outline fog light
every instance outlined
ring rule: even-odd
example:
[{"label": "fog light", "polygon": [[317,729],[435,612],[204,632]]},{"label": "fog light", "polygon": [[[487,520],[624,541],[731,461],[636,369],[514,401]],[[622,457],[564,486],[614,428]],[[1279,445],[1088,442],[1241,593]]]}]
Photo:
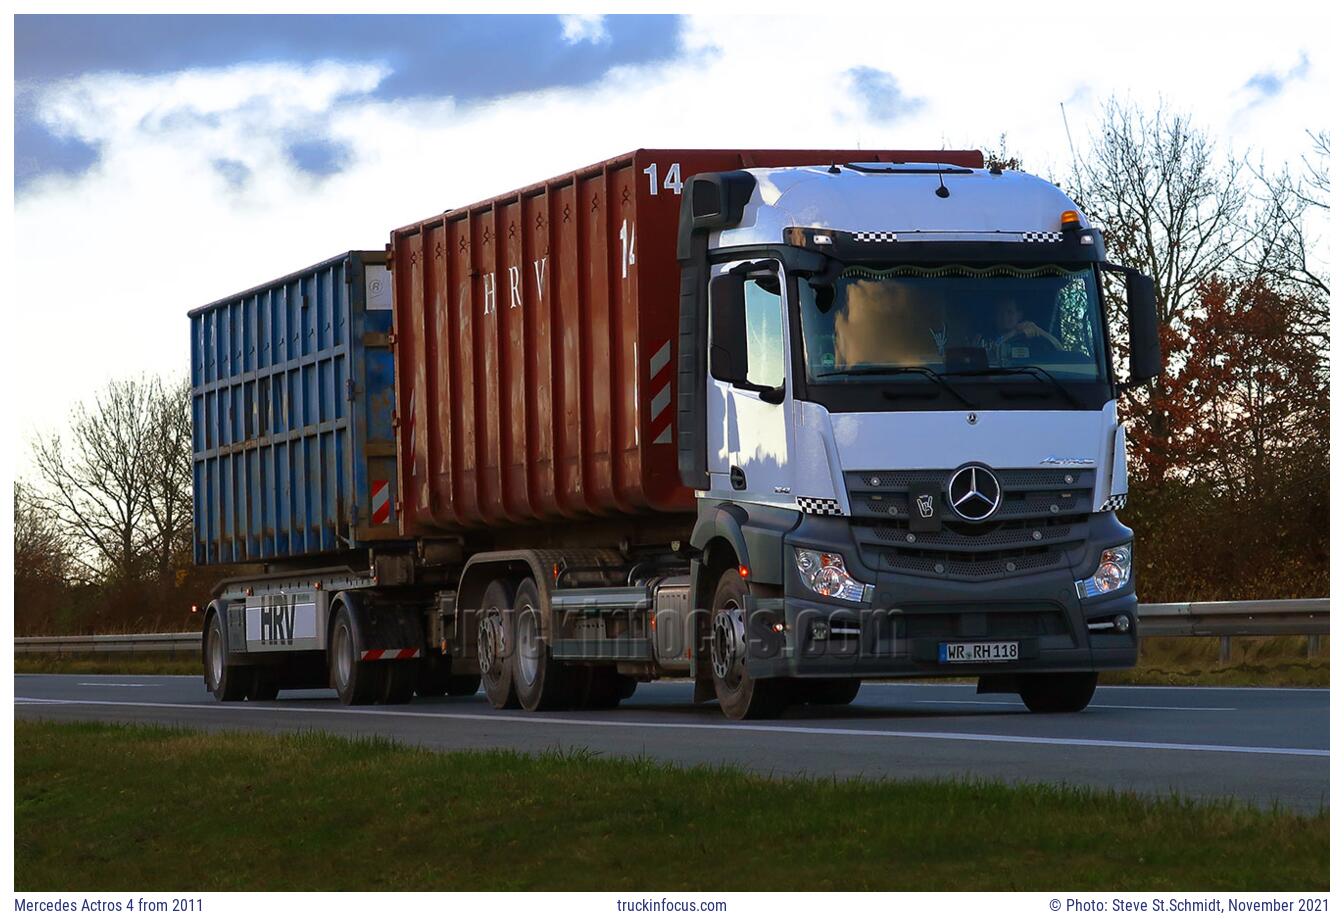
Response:
[{"label": "fog light", "polygon": [[814,640],[823,641],[829,637],[829,627],[827,623],[820,621],[812,622],[811,629],[811,634]]},{"label": "fog light", "polygon": [[1114,620],[1114,626],[1117,631],[1123,633],[1128,633],[1132,625],[1130,617],[1125,614],[1118,614]]}]

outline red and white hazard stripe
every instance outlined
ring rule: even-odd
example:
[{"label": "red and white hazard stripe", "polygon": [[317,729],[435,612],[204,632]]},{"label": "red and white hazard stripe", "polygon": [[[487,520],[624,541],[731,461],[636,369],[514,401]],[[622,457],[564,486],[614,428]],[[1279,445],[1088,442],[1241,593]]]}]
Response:
[{"label": "red and white hazard stripe", "polygon": [[360,658],[364,661],[401,660],[421,657],[421,650],[417,647],[410,648],[378,649],[371,649],[364,652]]},{"label": "red and white hazard stripe", "polygon": [[661,388],[655,389],[664,370],[669,369],[672,356],[671,341],[667,340],[650,358],[649,367],[650,390],[653,394],[649,406],[650,425],[658,432],[653,440],[652,444],[672,444],[673,413],[669,412],[672,400],[672,384],[670,369]]},{"label": "red and white hazard stripe", "polygon": [[390,480],[371,480],[371,523],[375,525],[384,524],[389,521],[391,512],[390,491]]}]

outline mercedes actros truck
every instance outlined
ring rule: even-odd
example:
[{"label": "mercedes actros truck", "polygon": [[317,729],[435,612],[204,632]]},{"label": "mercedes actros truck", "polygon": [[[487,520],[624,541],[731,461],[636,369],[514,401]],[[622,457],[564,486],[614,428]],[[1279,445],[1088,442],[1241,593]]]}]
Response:
[{"label": "mercedes actros truck", "polygon": [[[398,703],[417,695],[484,694],[495,707],[538,709],[615,707],[646,680],[689,677],[695,701],[715,700],[730,719],[774,717],[791,705],[850,703],[865,678],[977,677],[981,692],[1018,693],[1032,711],[1077,711],[1089,704],[1100,670],[1133,667],[1137,655],[1133,533],[1115,517],[1127,499],[1125,428],[1117,421],[1117,394],[1158,374],[1160,360],[1152,280],[1107,261],[1101,233],[1057,186],[1021,172],[988,168],[977,151],[641,150],[393,231],[385,252],[354,251],[191,312],[196,562],[234,566],[206,606],[201,638],[205,682],[218,700],[273,700],[282,688],[334,687],[345,704]],[[1128,366],[1117,368],[1111,329],[1124,329]]]}]

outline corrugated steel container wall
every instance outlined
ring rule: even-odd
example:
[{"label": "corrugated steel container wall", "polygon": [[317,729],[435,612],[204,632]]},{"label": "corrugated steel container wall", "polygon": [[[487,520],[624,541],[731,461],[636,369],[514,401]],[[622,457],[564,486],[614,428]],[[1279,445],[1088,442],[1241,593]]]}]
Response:
[{"label": "corrugated steel container wall", "polygon": [[978,151],[782,151],[642,150],[396,230],[392,236],[400,487],[403,533],[411,535],[565,518],[692,509],[694,494],[680,483],[673,427],[679,276],[675,253],[681,185],[695,173],[751,167],[791,166],[862,160],[911,160],[983,165]]},{"label": "corrugated steel container wall", "polygon": [[395,452],[392,424],[393,386],[390,281],[382,252],[352,252],[191,312],[195,557],[198,563],[250,562],[327,554],[367,541],[397,538]]}]

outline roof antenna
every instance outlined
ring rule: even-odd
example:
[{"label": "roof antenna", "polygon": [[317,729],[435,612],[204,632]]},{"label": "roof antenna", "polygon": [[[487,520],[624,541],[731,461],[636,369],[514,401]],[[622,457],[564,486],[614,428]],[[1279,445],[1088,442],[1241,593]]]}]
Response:
[{"label": "roof antenna", "polygon": [[839,174],[841,171],[835,163],[833,162],[830,166],[827,171],[830,174]]},{"label": "roof antenna", "polygon": [[937,172],[939,183],[939,188],[935,190],[935,194],[939,197],[944,199],[950,196],[950,191],[943,182],[943,170],[940,163],[940,167]]}]

